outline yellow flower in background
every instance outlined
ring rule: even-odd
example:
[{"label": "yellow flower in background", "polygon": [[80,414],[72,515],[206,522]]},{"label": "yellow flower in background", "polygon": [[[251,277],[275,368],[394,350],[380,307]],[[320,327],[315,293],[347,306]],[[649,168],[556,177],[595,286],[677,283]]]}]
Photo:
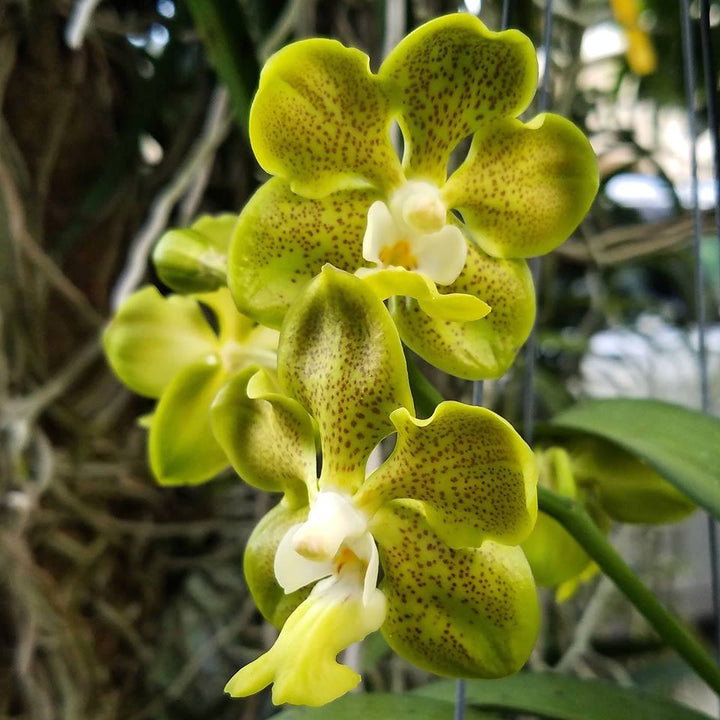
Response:
[{"label": "yellow flower in background", "polygon": [[651,38],[640,26],[641,3],[636,0],[610,0],[611,7],[616,21],[624,28],[627,43],[626,58],[630,69],[636,74],[641,76],[653,73],[657,66],[657,58]]}]

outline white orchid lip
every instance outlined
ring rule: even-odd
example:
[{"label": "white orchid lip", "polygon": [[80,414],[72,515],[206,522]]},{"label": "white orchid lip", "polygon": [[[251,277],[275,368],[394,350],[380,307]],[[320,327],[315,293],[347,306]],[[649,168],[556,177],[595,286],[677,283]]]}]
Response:
[{"label": "white orchid lip", "polygon": [[290,527],[279,543],[274,560],[274,570],[277,581],[287,594],[326,577],[328,581],[344,577],[355,577],[358,592],[362,592],[364,603],[369,603],[376,589],[379,566],[378,551],[371,533],[367,529],[367,516],[355,507],[349,495],[332,490],[323,490],[318,493],[311,506],[307,521]]},{"label": "white orchid lip", "polygon": [[408,181],[393,194],[388,203],[376,201],[369,208],[365,235],[363,241],[363,258],[378,267],[371,269],[363,268],[358,271],[359,276],[382,269],[403,269],[424,274],[439,285],[449,285],[455,281],[466,264],[467,244],[459,228],[447,222],[447,210],[436,185],[423,181]]}]

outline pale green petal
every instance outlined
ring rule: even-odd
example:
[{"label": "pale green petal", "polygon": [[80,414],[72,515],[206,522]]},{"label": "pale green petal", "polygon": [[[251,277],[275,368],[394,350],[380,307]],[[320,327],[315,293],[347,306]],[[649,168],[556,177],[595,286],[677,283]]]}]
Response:
[{"label": "pale green petal", "polygon": [[211,310],[216,319],[219,333],[219,344],[224,345],[229,342],[243,341],[256,325],[250,318],[238,312],[230,292],[227,288],[223,287],[216,291],[208,293],[199,293],[194,296],[196,300],[202,303]]},{"label": "pale green petal", "polygon": [[391,647],[401,656],[428,671],[444,676],[495,678],[515,673],[526,662],[534,645],[539,623],[538,601],[531,571],[521,549],[487,541],[478,549],[451,549],[446,547],[427,522],[418,503],[411,501],[396,501],[383,507],[373,520],[372,531],[378,543],[385,575],[380,587],[387,597],[388,610],[382,631]]},{"label": "pale green petal", "polygon": [[289,503],[293,506],[307,503],[307,486],[316,482],[316,455],[313,428],[311,418],[298,402],[280,394],[274,374],[251,367],[236,374],[220,391],[212,404],[211,417],[214,435],[240,477],[250,484],[263,490],[287,493]]},{"label": "pale green petal", "polygon": [[387,192],[402,181],[400,164],[390,141],[389,128],[391,117],[390,105],[377,78],[369,71],[369,58],[359,50],[347,48],[335,40],[311,39],[290,44],[271,57],[261,73],[259,88],[252,105],[250,116],[250,137],[253,150],[261,166],[269,173],[288,180],[294,192],[309,197],[321,197],[341,188],[370,183]]},{"label": "pale green petal", "polygon": [[354,670],[335,661],[338,653],[380,627],[385,615],[385,598],[379,590],[373,590],[367,603],[363,601],[362,583],[348,582],[342,577],[320,581],[309,596],[287,619],[276,642],[268,652],[236,673],[227,684],[225,691],[234,697],[251,695],[273,682],[272,699],[275,705],[286,703],[313,706],[325,705],[349,691],[359,683],[360,677]]},{"label": "pale green petal", "polygon": [[462,378],[476,380],[501,377],[510,366],[531,331],[535,314],[535,294],[531,276],[525,260],[503,260],[490,257],[470,244],[465,268],[454,284],[439,289],[441,293],[465,293],[474,295],[487,303],[492,311],[484,318],[471,322],[456,322],[431,318],[412,300],[395,299],[391,301],[391,312],[403,341],[422,358],[444,371]]},{"label": "pale green petal", "polygon": [[428,420],[416,420],[404,409],[395,410],[391,418],[398,431],[396,446],[392,454],[365,482],[354,498],[357,506],[371,513],[384,502],[395,499],[412,499],[422,502],[428,522],[447,545],[454,547],[479,547],[486,539],[513,545],[522,542],[532,530],[537,515],[537,467],[533,453],[508,422],[488,409],[468,406],[455,402],[442,402]]},{"label": "pale green petal", "polygon": [[136,393],[157,399],[180,370],[217,351],[217,339],[194,300],[178,296],[163,297],[155,287],[147,286],[130,295],[123,303],[103,333],[103,345],[109,364],[120,379]]},{"label": "pale green petal", "polygon": [[363,480],[368,457],[378,442],[393,431],[389,414],[399,407],[413,408],[404,356],[399,338],[386,308],[369,287],[359,278],[326,265],[319,276],[308,287],[286,317],[278,355],[278,364],[281,387],[303,405],[318,423],[323,455],[320,486],[338,487],[353,493]]},{"label": "pale green petal", "polygon": [[540,511],[532,534],[522,545],[536,581],[541,586],[553,588],[577,578],[592,562],[587,554],[556,520]]},{"label": "pale green petal", "polygon": [[210,292],[226,285],[227,257],[232,231],[238,216],[231,214],[225,214],[216,216],[203,215],[188,228],[175,228],[164,233],[153,250],[153,261],[158,275],[164,284],[179,293]]},{"label": "pale green petal", "polygon": [[425,275],[399,268],[375,270],[366,271],[359,275],[377,294],[383,300],[393,296],[405,296],[415,298],[423,312],[436,319],[461,321],[471,321],[485,317],[492,309],[479,298],[472,295],[459,293],[443,294],[439,293],[436,284]]},{"label": "pale green petal", "polygon": [[535,91],[537,80],[537,63],[534,48],[527,37],[514,29],[498,33],[487,30],[481,21],[469,14],[457,13],[438,18],[423,25],[402,40],[382,64],[379,74],[400,113],[399,121],[404,133],[406,145],[404,164],[408,177],[425,179],[442,186],[445,180],[449,155],[460,140],[472,134],[480,125],[498,117],[515,117],[527,107]]},{"label": "pale green petal", "polygon": [[149,437],[149,451],[151,468],[158,482],[164,485],[196,484],[211,479],[228,465],[228,460],[212,434],[210,422],[210,407],[219,390],[228,378],[217,357],[212,357],[207,360],[189,366],[176,376],[162,395],[153,416]]},{"label": "pale green petal", "polygon": [[613,519],[619,522],[645,524],[662,524],[678,522],[696,510],[695,504],[639,458],[611,443],[596,438],[586,438],[578,441],[566,440],[566,447],[570,453],[573,471],[578,484],[596,496],[601,507]]},{"label": "pale green petal", "polygon": [[494,257],[524,258],[549,252],[567,239],[588,211],[596,194],[599,182],[597,160],[588,140],[579,129],[568,120],[554,114],[541,114],[526,124],[514,119],[503,119],[482,127],[475,135],[468,158],[449,179],[442,191],[447,206],[459,209],[483,250]]},{"label": "pale green petal", "polygon": [[308,200],[293,193],[286,181],[276,178],[265,183],[252,197],[241,214],[234,232],[230,255],[228,282],[239,309],[263,324],[279,328],[285,313],[311,279],[317,275],[325,263],[352,272],[366,264],[361,253],[369,207],[380,196],[373,190],[357,190],[339,191],[321,200]]},{"label": "pale green petal", "polygon": [[282,501],[266,514],[260,521],[251,534],[246,546],[243,563],[243,570],[248,587],[258,608],[266,620],[278,628],[282,627],[288,617],[307,596],[311,588],[305,587],[287,595],[277,582],[274,572],[275,553],[281,540],[289,528],[306,520],[309,506],[305,505],[292,509],[286,502]]},{"label": "pale green petal", "polygon": [[[536,582],[544,587],[557,587],[561,596],[567,597],[579,586],[580,578],[592,564],[592,560],[583,549],[565,529],[555,520],[540,511],[532,533],[522,546],[533,572]],[[565,497],[582,502],[587,501],[587,509],[597,524],[604,530],[608,529],[607,518],[577,486],[573,473],[570,457],[564,448],[556,446],[536,451],[539,470],[539,484]]]}]

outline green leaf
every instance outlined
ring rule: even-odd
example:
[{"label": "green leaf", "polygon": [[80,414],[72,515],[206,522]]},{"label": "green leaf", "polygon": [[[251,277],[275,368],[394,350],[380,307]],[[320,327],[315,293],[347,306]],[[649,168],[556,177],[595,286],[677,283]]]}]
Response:
[{"label": "green leaf", "polygon": [[556,429],[585,433],[608,440],[642,459],[678,489],[715,516],[720,519],[720,485],[717,474],[720,463],[720,420],[704,414],[660,401],[635,399],[606,399],[587,402],[572,408],[555,417],[548,428],[550,432]]},{"label": "green leaf", "polygon": [[[708,720],[708,716],[663,697],[652,695],[636,689],[620,687],[600,680],[586,680],[553,673],[523,673],[499,680],[475,680],[466,682],[466,694],[468,705],[510,711],[536,713],[549,720],[607,720],[611,718],[631,718],[635,720]],[[426,698],[450,701],[454,698],[455,683],[447,681],[440,681],[421,688],[416,693]]]},{"label": "green leaf", "polygon": [[[347,695],[332,703],[320,708],[294,708],[286,710],[274,716],[275,720],[369,720],[397,720],[403,718],[412,718],[412,720],[448,720],[453,717],[453,703],[445,700],[438,700],[410,695],[375,693]],[[498,715],[485,713],[472,708],[467,708],[465,715],[466,720],[495,720]]]}]

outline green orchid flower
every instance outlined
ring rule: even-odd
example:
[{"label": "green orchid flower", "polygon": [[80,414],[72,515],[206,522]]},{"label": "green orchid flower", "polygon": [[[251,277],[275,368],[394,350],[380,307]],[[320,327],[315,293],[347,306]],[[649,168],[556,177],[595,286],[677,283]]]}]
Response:
[{"label": "green orchid flower", "polygon": [[[427,670],[446,676],[497,677],[515,672],[524,664],[533,646],[539,619],[536,591],[529,566],[519,545],[531,532],[537,513],[537,469],[532,452],[507,422],[487,409],[444,401],[427,421],[416,419],[400,339],[388,311],[370,287],[355,276],[327,265],[288,311],[280,338],[277,379],[265,370],[245,369],[228,383],[213,402],[212,421],[216,437],[242,478],[261,489],[285,492],[282,501],[262,519],[249,540],[243,562],[248,585],[263,615],[282,630],[272,649],[242,669],[226,685],[231,696],[247,696],[273,683],[273,702],[322,706],[348,691],[361,680],[355,671],[336,662],[339,651],[380,628],[394,651]],[[383,464],[366,477],[367,460],[378,442],[396,432],[396,448]],[[318,477],[315,433],[321,445],[321,469]]]},{"label": "green orchid flower", "polygon": [[570,454],[573,472],[579,486],[595,496],[602,509],[615,521],[632,524],[671,524],[685,519],[696,510],[696,505],[641,459],[612,443],[596,437],[568,438],[563,442]]},{"label": "green orchid flower", "polygon": [[[557,521],[541,511],[532,532],[522,545],[536,581],[539,585],[555,589],[556,600],[561,603],[571,597],[582,584],[592,578],[598,572],[598,568],[587,553]],[[539,470],[539,484],[559,494],[583,503],[598,526],[607,532],[610,520],[594,501],[593,496],[578,487],[573,471],[570,455],[563,447],[553,446],[535,452]]]},{"label": "green orchid flower", "polygon": [[[210,406],[216,394],[234,373],[250,364],[275,368],[278,332],[262,327],[238,313],[227,288],[193,297],[173,295],[164,298],[154,286],[146,286],[128,297],[103,333],[104,350],[110,365],[121,381],[138,394],[159,400],[151,417],[143,419],[143,424],[149,426],[149,454],[151,469],[158,482],[165,485],[194,484],[210,479],[228,465],[228,460],[213,436],[210,424]],[[201,305],[213,314],[218,326],[217,332],[209,325]]]},{"label": "green orchid flower", "polygon": [[[570,121],[546,112],[525,123],[516,118],[528,107],[537,85],[537,61],[531,41],[518,31],[491,32],[471,14],[456,14],[432,20],[409,35],[389,54],[376,75],[369,70],[368,56],[328,39],[303,40],[283,48],[266,63],[250,115],[250,140],[259,164],[273,176],[250,199],[235,228],[229,257],[228,282],[240,310],[266,325],[277,327],[302,290],[326,262],[363,277],[382,299],[391,298],[391,311],[403,341],[424,358],[444,371],[469,379],[501,376],[532,328],[535,309],[533,282],[524,258],[549,252],[568,237],[588,210],[599,184],[595,157],[587,139]],[[448,177],[451,152],[469,135],[473,141],[463,163]],[[390,126],[395,119],[403,132],[404,152],[402,165],[390,141]]]},{"label": "green orchid flower", "polygon": [[[539,469],[539,484],[581,503],[599,527],[607,533],[611,521],[633,524],[668,524],[683,520],[696,509],[695,505],[651,468],[627,451],[599,438],[563,438],[563,445],[536,450]],[[570,597],[582,583],[592,578],[599,571],[587,554],[557,521],[541,512],[532,533],[522,545],[538,585],[556,589],[556,600],[562,601]]]}]

